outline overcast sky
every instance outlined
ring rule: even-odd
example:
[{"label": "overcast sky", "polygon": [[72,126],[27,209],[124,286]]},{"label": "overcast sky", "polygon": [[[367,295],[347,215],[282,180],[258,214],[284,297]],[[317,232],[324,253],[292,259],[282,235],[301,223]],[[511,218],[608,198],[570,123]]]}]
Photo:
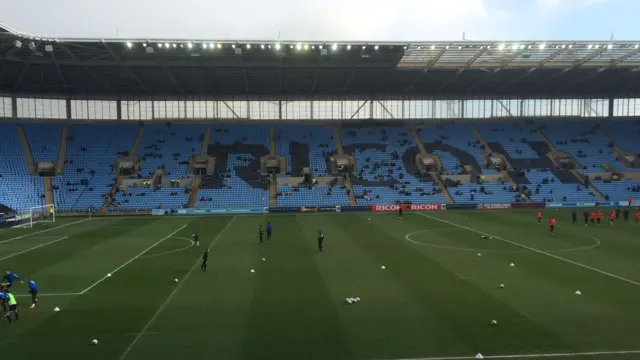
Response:
[{"label": "overcast sky", "polygon": [[614,31],[616,40],[640,40],[640,27],[638,23],[640,0],[321,0],[178,0],[0,0],[0,22],[18,31],[46,37],[134,38],[228,40],[276,40],[279,33],[281,40],[381,40],[407,41],[416,40],[460,40],[464,31],[468,40],[520,40],[551,39],[580,40],[607,40]]}]

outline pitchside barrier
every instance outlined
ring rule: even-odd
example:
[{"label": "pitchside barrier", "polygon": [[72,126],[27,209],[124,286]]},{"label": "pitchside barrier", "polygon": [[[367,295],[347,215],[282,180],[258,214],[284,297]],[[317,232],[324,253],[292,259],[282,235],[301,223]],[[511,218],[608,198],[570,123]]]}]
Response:
[{"label": "pitchside barrier", "polygon": [[396,212],[401,209],[408,212],[415,211],[420,212],[454,210],[493,210],[516,209],[573,208],[640,206],[640,201],[633,201],[630,203],[626,201],[617,202],[607,201],[599,202],[553,202],[549,203],[539,202],[495,203],[471,204],[466,203],[446,204],[388,204],[372,205],[350,206],[329,206],[307,207],[292,206],[284,207],[238,208],[189,209],[178,209],[174,210],[160,209],[151,210],[152,215],[166,216],[177,215],[209,215],[232,214],[254,214],[277,213],[307,213],[330,212],[334,213],[349,212]]}]

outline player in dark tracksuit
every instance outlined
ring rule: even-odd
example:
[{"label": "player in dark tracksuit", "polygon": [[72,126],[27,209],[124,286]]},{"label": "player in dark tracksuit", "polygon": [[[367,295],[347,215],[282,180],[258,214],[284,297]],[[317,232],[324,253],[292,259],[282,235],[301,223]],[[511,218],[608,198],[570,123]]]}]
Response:
[{"label": "player in dark tracksuit", "polygon": [[403,214],[403,210],[402,205],[400,205],[398,211],[398,218],[401,219],[402,219]]},{"label": "player in dark tracksuit", "polygon": [[208,257],[209,249],[206,249],[202,257],[201,267],[201,271],[206,272],[208,264]]},{"label": "player in dark tracksuit", "polygon": [[584,211],[583,214],[584,222],[585,226],[588,226],[589,217],[589,213],[586,211]]},{"label": "player in dark tracksuit", "polygon": [[629,212],[628,208],[625,208],[623,212],[623,218],[625,223],[628,223],[629,221]]},{"label": "player in dark tracksuit", "polygon": [[572,223],[575,224],[577,223],[577,214],[574,210],[572,213]]},{"label": "player in dark tracksuit", "polygon": [[264,243],[263,242],[264,229],[261,224],[259,227],[259,239],[260,243]]},{"label": "player in dark tracksuit", "polygon": [[272,225],[268,221],[266,228],[267,236],[267,240],[270,240],[272,236]]},{"label": "player in dark tracksuit", "polygon": [[318,244],[318,248],[320,252],[323,252],[323,249],[324,235],[322,231],[318,231],[318,236],[317,240]]}]

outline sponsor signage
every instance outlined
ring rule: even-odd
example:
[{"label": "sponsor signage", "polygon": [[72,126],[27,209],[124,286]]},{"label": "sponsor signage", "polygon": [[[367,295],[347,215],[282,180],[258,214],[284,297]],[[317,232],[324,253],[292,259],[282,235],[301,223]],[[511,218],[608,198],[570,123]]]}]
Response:
[{"label": "sponsor signage", "polygon": [[515,209],[543,209],[546,207],[546,203],[542,202],[517,202],[511,204],[511,207]]},{"label": "sponsor signage", "polygon": [[[269,211],[269,208],[216,208],[214,209],[178,209],[173,211],[174,214],[181,215],[208,215],[231,214],[244,214],[265,213]],[[166,209],[152,209],[152,215],[167,215],[171,214],[171,211]]]},{"label": "sponsor signage", "polygon": [[401,209],[407,211],[440,211],[446,209],[446,205],[442,204],[393,204],[391,205],[374,205],[371,207],[371,211],[378,212],[390,212],[397,211]]},{"label": "sponsor signage", "polygon": [[482,210],[502,209],[509,209],[511,208],[511,204],[478,204],[476,208]]},{"label": "sponsor signage", "polygon": [[476,209],[477,208],[476,204],[462,204],[457,203],[453,204],[447,204],[446,209],[447,210],[461,210],[465,209],[467,210],[472,209]]}]

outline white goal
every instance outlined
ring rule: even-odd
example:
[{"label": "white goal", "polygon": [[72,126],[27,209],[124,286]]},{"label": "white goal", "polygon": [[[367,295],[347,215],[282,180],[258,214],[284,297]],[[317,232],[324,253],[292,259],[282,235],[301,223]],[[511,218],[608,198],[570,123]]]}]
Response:
[{"label": "white goal", "polygon": [[33,227],[33,225],[37,223],[50,222],[55,222],[55,205],[45,205],[43,206],[32,207],[27,210],[20,212],[16,213],[14,222],[15,220],[17,223],[16,227]]}]

